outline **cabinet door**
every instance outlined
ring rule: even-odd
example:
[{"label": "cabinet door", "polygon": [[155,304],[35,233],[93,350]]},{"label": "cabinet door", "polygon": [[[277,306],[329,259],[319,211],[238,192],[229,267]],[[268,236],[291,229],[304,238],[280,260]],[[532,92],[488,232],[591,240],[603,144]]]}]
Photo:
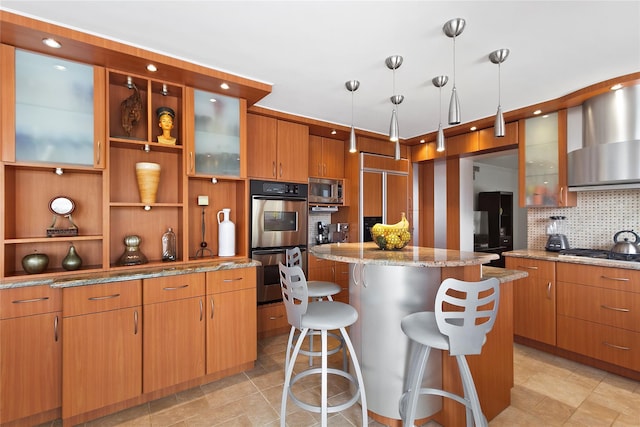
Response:
[{"label": "cabinet door", "polygon": [[478,151],[482,151],[489,150],[501,147],[505,147],[518,144],[518,122],[511,122],[506,124],[505,129],[505,137],[495,137],[494,132],[494,127],[483,129],[478,132]]},{"label": "cabinet door", "polygon": [[382,217],[383,201],[382,173],[365,171],[363,174],[363,181],[361,190],[364,194],[363,201],[363,216],[367,217],[369,216]]},{"label": "cabinet door", "polygon": [[213,373],[257,360],[257,333],[256,288],[214,294],[208,296],[207,317],[207,374]]},{"label": "cabinet door", "polygon": [[142,393],[142,324],[141,307],[129,308],[64,318],[64,335],[63,419],[94,410],[138,396]]},{"label": "cabinet door", "polygon": [[247,114],[247,139],[248,153],[247,160],[248,174],[253,177],[268,179],[276,179],[277,175],[277,161],[276,157],[277,143],[277,120],[272,118],[251,114]]},{"label": "cabinet door", "polygon": [[386,203],[385,221],[390,224],[400,221],[403,213],[409,218],[410,214],[409,210],[408,179],[408,175],[399,175],[387,172]]},{"label": "cabinet door", "polygon": [[567,171],[567,136],[566,127],[567,113],[565,109],[558,112],[521,120],[518,126],[520,134],[519,155],[520,185],[520,203],[522,207],[543,206],[559,207],[576,206],[577,197],[575,192],[568,192]]},{"label": "cabinet door", "polygon": [[0,396],[0,424],[60,408],[62,400],[61,392],[62,386],[62,346],[60,324],[61,312],[0,320]]},{"label": "cabinet door", "polygon": [[143,392],[146,393],[161,389],[203,376],[205,372],[205,338],[204,305],[203,296],[185,299],[144,305],[143,352]]},{"label": "cabinet door", "polygon": [[308,159],[309,141],[309,131],[308,126],[279,120],[277,124],[277,162],[276,171],[278,180],[300,182],[308,182],[308,162],[301,159]]},{"label": "cabinet door", "polygon": [[520,258],[506,257],[506,269],[525,270],[529,275],[525,278],[514,281],[514,334],[552,345],[556,345],[556,295],[555,262]]},{"label": "cabinet door", "polygon": [[323,138],[315,135],[309,135],[309,157],[308,166],[309,176],[314,177],[323,177],[323,151],[322,142]]},{"label": "cabinet door", "polygon": [[345,174],[344,168],[345,146],[345,141],[328,138],[322,138],[322,147],[323,151],[322,153],[324,168],[324,176],[332,178],[344,178]]}]

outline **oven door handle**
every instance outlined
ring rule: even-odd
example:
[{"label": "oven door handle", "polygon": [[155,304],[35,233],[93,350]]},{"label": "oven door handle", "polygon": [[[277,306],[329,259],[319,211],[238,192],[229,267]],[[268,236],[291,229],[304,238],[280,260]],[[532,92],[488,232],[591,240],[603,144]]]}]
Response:
[{"label": "oven door handle", "polygon": [[282,253],[284,254],[287,250],[283,248],[277,248],[275,249],[254,250],[251,251],[251,255],[266,255]]},{"label": "oven door handle", "polygon": [[259,196],[255,195],[251,197],[254,200],[264,200],[285,201],[295,201],[306,202],[307,198],[301,197],[279,196]]}]

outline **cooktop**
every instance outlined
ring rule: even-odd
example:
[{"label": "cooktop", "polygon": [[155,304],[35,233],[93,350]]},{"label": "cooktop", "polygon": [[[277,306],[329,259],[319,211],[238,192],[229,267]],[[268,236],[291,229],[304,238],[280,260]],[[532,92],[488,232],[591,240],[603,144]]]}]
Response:
[{"label": "cooktop", "polygon": [[592,249],[574,248],[572,249],[566,249],[559,252],[559,255],[586,257],[592,258],[605,259],[627,261],[631,261],[640,262],[640,254],[629,254],[617,253],[602,249]]}]

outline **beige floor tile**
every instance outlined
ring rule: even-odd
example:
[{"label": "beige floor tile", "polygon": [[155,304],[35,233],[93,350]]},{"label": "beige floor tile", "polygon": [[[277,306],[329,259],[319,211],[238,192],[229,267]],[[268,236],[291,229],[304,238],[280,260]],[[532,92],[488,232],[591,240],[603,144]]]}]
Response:
[{"label": "beige floor tile", "polygon": [[615,420],[620,414],[616,411],[591,401],[585,401],[573,414],[564,426],[570,427],[587,426],[611,426]]}]

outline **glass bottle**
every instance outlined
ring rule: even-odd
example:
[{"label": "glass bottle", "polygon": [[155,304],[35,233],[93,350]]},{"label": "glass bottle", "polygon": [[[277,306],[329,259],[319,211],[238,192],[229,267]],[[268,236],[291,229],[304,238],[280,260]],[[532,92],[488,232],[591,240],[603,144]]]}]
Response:
[{"label": "glass bottle", "polygon": [[163,234],[162,239],[162,261],[176,261],[176,236],[171,227],[169,227],[167,231]]}]

